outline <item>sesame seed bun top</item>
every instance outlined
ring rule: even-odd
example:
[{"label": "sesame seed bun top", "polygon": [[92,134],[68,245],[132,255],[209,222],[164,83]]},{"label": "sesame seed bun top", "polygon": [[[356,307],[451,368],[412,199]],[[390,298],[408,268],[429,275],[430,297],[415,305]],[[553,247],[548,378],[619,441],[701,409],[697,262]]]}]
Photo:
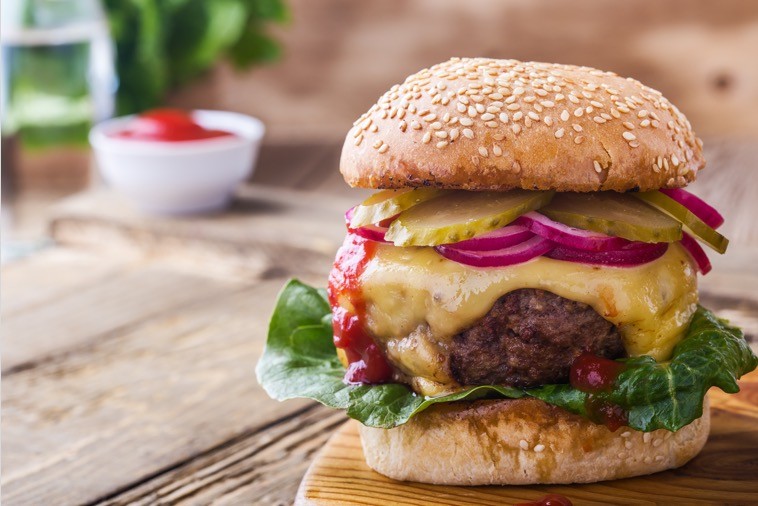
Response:
[{"label": "sesame seed bun top", "polygon": [[587,67],[483,58],[455,58],[409,76],[403,84],[395,85],[355,122],[343,146],[340,170],[350,186],[368,188],[397,188],[427,186],[473,190],[552,189],[559,191],[646,190],[686,186],[705,165],[701,144],[684,115],[658,92],[632,79]]}]

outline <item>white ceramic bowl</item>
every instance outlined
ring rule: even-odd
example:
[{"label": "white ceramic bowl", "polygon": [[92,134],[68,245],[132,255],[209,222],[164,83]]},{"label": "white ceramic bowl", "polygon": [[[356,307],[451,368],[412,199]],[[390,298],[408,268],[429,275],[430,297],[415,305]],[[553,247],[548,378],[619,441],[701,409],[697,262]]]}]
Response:
[{"label": "white ceramic bowl", "polygon": [[233,112],[198,110],[192,113],[194,120],[204,128],[226,130],[237,135],[225,137],[179,142],[160,142],[119,138],[108,135],[124,129],[134,116],[126,116],[105,121],[91,128],[89,139],[94,151],[99,170],[107,183],[130,200],[141,210],[148,213],[177,215],[210,212],[222,209],[230,203],[235,187],[251,175],[265,130],[263,123],[255,118]]}]

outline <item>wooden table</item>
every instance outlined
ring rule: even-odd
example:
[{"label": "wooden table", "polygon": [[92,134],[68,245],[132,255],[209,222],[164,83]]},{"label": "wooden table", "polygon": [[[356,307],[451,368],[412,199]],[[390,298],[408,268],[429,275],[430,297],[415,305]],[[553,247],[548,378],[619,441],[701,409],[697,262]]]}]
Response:
[{"label": "wooden table", "polygon": [[[4,505],[125,504],[290,504],[313,455],[345,420],[344,414],[304,401],[277,403],[268,398],[254,380],[253,368],[261,352],[269,314],[278,290],[290,275],[321,286],[343,232],[341,214],[363,194],[346,192],[335,175],[337,146],[323,148],[318,159],[287,149],[292,170],[282,175],[281,154],[264,153],[257,185],[242,188],[237,205],[227,214],[190,220],[144,219],[109,191],[85,194],[62,204],[52,216],[51,231],[58,245],[6,266],[2,272],[3,294],[2,487]],[[755,217],[758,181],[743,178],[756,158],[753,145],[719,143],[710,153],[712,170],[702,178],[723,177],[726,184],[702,185],[702,193],[731,213],[726,229],[734,243],[725,258],[713,258],[716,268],[701,282],[703,302],[741,326],[753,337],[758,335],[758,269],[753,264],[758,245]],[[743,203],[741,209],[726,205],[735,199]]]}]

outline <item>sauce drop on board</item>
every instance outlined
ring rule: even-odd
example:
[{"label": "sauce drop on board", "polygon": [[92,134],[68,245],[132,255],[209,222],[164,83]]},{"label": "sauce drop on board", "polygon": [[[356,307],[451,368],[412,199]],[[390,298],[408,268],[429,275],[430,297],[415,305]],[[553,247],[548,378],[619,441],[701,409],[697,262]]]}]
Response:
[{"label": "sauce drop on board", "polygon": [[176,109],[154,109],[141,114],[131,121],[125,129],[110,135],[119,138],[148,141],[173,142],[200,140],[223,137],[230,137],[236,134],[222,130],[206,129],[195,121],[190,113]]},{"label": "sauce drop on board", "polygon": [[[333,316],[334,341],[335,346],[344,350],[348,359],[349,366],[344,379],[349,383],[381,383],[389,381],[392,376],[392,368],[366,328],[362,318],[365,313],[365,303],[360,292],[360,277],[376,249],[376,243],[351,233],[349,233],[340,249],[329,277],[328,294]],[[349,310],[342,305],[346,302],[353,307]]]},{"label": "sauce drop on board", "polygon": [[562,495],[556,494],[549,494],[540,499],[536,501],[524,503],[519,503],[514,506],[574,506],[570,499]]}]

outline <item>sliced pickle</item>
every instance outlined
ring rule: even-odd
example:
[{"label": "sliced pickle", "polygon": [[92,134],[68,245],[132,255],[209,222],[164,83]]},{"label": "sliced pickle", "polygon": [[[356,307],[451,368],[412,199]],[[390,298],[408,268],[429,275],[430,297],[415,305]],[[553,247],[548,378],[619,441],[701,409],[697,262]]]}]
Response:
[{"label": "sliced pickle", "polygon": [[356,228],[378,223],[418,204],[443,194],[444,190],[429,188],[412,188],[399,190],[383,190],[372,195],[360,205],[356,207],[351,222],[351,227]]},{"label": "sliced pickle", "polygon": [[576,228],[598,232],[631,240],[649,243],[678,241],[682,236],[682,226],[678,221],[637,199],[630,195],[612,192],[595,192],[591,193],[558,193],[549,205],[541,209],[541,213],[554,220]]},{"label": "sliced pickle", "polygon": [[728,244],[728,239],[709,226],[683,205],[659,191],[651,191],[649,192],[635,193],[634,196],[649,204],[682,223],[686,231],[700,240],[716,251],[722,254],[726,251]]},{"label": "sliced pickle", "polygon": [[549,191],[512,190],[507,192],[474,192],[460,190],[419,204],[405,211],[393,223],[384,237],[398,246],[432,246],[462,241],[506,225],[525,213],[540,208],[549,202],[555,192]]}]

